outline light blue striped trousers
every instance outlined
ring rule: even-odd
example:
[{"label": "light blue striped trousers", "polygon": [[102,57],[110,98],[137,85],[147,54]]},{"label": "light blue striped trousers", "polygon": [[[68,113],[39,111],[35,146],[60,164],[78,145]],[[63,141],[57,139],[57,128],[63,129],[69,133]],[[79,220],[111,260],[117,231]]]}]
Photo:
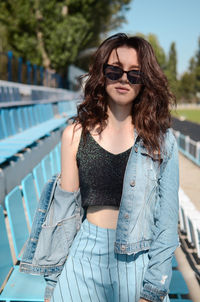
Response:
[{"label": "light blue striped trousers", "polygon": [[[58,281],[50,302],[135,302],[139,301],[143,277],[149,261],[148,255],[148,251],[141,251],[134,255],[122,255],[114,253],[115,229],[110,229],[102,228],[90,223],[87,219],[85,219],[71,246],[67,260]],[[170,302],[168,294],[162,302]]]}]

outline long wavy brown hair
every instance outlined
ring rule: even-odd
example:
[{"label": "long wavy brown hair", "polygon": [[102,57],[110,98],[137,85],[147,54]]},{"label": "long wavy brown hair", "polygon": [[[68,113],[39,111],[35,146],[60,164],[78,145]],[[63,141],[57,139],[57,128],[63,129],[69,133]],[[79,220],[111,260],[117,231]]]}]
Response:
[{"label": "long wavy brown hair", "polygon": [[100,134],[106,126],[106,122],[108,118],[107,111],[107,96],[105,88],[106,79],[103,73],[103,66],[108,60],[113,49],[123,46],[134,48],[137,52],[140,69],[143,75],[143,85],[141,90],[136,99],[134,99],[132,107],[132,122],[136,128],[139,136],[143,139],[144,145],[153,156],[154,151],[160,152],[160,150],[166,130],[171,126],[171,117],[169,107],[170,104],[176,104],[175,96],[171,92],[169,88],[167,79],[160,67],[155,56],[155,54],[150,43],[141,37],[135,36],[129,37],[123,33],[119,33],[108,38],[102,43],[96,51],[89,69],[88,77],[85,84],[84,95],[84,100],[78,107],[78,114],[74,121],[81,124],[84,136],[86,135],[87,131],[93,129],[97,124]]}]

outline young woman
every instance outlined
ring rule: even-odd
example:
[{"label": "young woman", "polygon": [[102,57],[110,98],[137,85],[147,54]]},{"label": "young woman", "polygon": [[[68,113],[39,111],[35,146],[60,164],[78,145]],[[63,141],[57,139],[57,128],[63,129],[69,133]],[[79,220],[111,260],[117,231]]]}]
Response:
[{"label": "young woman", "polygon": [[85,217],[77,234],[71,245],[67,259],[50,301],[57,302],[61,301],[70,302],[88,301],[97,302],[123,302],[170,301],[168,295],[172,272],[172,259],[175,250],[179,245],[178,230],[178,192],[179,180],[177,144],[170,128],[170,118],[169,105],[174,102],[174,97],[168,87],[167,80],[158,64],[151,46],[145,39],[136,36],[128,38],[126,34],[117,34],[107,39],[100,45],[95,54],[89,70],[89,76],[86,83],[84,101],[78,106],[78,114],[74,123],[66,127],[62,135],[61,155],[62,161],[60,189],[64,191],[76,192],[80,189],[82,206],[85,211]]}]

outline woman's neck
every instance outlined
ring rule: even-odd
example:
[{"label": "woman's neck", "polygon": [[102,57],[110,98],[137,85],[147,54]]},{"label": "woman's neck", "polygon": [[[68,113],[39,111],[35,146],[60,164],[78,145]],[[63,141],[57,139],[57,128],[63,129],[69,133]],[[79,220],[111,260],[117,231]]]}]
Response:
[{"label": "woman's neck", "polygon": [[131,107],[132,106],[123,106],[125,107],[114,105],[116,106],[112,106],[108,105],[107,113],[108,115],[108,122],[107,126],[112,127],[119,130],[122,128],[127,127],[133,126],[132,122]]}]

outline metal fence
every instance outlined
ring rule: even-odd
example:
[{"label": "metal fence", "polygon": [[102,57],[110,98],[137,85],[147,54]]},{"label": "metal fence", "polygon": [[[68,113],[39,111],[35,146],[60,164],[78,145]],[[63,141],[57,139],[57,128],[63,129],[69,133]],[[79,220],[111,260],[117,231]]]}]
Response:
[{"label": "metal fence", "polygon": [[22,58],[16,58],[13,54],[11,50],[6,53],[0,53],[0,80],[10,81],[15,82],[34,85],[40,85],[49,87],[62,88],[67,88],[67,80],[63,79],[59,74],[48,70],[41,66],[37,66],[36,64],[32,64],[28,61],[24,62]]},{"label": "metal fence", "polygon": [[199,166],[200,166],[200,141],[198,142],[193,140],[188,136],[183,135],[183,134],[178,131],[173,130],[175,137],[176,137],[178,146],[180,151],[188,158],[192,161]]}]

